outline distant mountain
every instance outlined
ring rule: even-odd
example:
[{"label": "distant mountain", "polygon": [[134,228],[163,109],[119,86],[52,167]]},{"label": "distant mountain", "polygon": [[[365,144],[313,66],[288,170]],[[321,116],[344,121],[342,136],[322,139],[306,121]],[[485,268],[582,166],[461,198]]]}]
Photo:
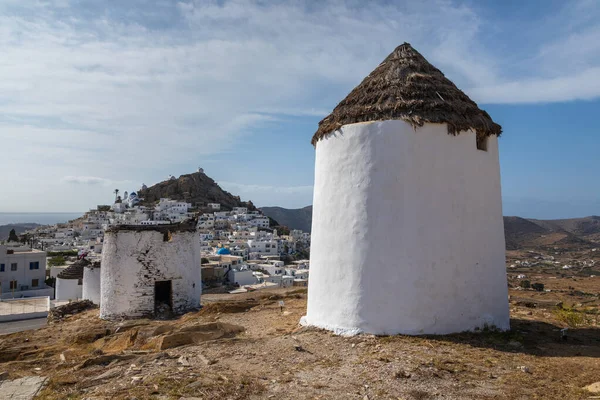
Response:
[{"label": "distant mountain", "polygon": [[505,217],[505,234],[507,241],[507,249],[517,249],[525,247],[548,246],[571,247],[587,247],[592,246],[596,247],[600,241],[600,217],[596,216],[589,216],[591,217],[550,220],[525,219],[517,217]]},{"label": "distant mountain", "polygon": [[10,231],[14,228],[17,235],[41,225],[34,223],[23,223],[21,224],[16,224],[0,225],[0,241],[8,239]]},{"label": "distant mountain", "polygon": [[[507,250],[538,247],[559,247],[563,248],[576,247],[600,247],[600,217],[596,216],[581,218],[550,220],[539,220],[510,216],[504,218],[504,226]],[[281,225],[285,225],[292,229],[299,229],[310,232],[312,221],[312,205],[299,209],[287,209],[280,207],[261,207],[264,214],[277,220]]]},{"label": "distant mountain", "polygon": [[190,174],[182,175],[178,178],[164,181],[142,190],[137,193],[139,198],[143,198],[143,204],[148,205],[153,205],[161,198],[167,198],[192,203],[192,206],[204,206],[208,203],[220,203],[223,210],[230,210],[234,207],[248,207],[251,211],[256,209],[251,201],[246,202],[242,202],[239,196],[235,196],[228,192],[223,190],[215,181],[202,172],[197,172]]},{"label": "distant mountain", "polygon": [[277,221],[281,225],[287,226],[291,229],[299,229],[306,232],[311,232],[312,216],[312,206],[308,206],[300,209],[287,209],[280,207],[263,207],[259,209],[267,216]]}]

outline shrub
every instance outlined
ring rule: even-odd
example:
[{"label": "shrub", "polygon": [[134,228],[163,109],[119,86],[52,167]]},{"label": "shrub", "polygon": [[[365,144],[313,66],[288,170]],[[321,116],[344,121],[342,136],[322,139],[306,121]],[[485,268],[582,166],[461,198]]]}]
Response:
[{"label": "shrub", "polygon": [[544,291],[544,284],[540,283],[535,283],[530,286],[535,290],[540,292]]},{"label": "shrub", "polygon": [[558,308],[554,310],[554,315],[556,319],[567,324],[570,327],[576,327],[582,325],[586,323],[586,319],[583,313],[578,312],[578,311],[571,308]]},{"label": "shrub", "polygon": [[525,289],[527,289],[531,287],[531,284],[529,280],[523,280],[520,282],[520,286]]}]

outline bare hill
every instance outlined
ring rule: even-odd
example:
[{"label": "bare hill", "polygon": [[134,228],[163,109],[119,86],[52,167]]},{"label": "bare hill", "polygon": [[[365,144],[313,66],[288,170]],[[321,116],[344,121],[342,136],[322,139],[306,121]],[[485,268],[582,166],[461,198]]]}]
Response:
[{"label": "bare hill", "polygon": [[312,206],[308,206],[300,209],[287,209],[280,207],[262,207],[261,210],[264,214],[278,221],[282,225],[289,227],[291,229],[299,229],[306,232],[311,232],[312,216]]},{"label": "bare hill", "polygon": [[248,207],[251,211],[256,209],[251,201],[245,202],[241,201],[240,197],[223,190],[212,178],[201,172],[195,172],[195,173],[183,175],[176,179],[167,180],[154,185],[138,192],[138,196],[144,199],[144,204],[151,205],[158,201],[161,198],[170,198],[176,200],[185,201],[191,203],[196,207],[200,207],[204,206],[208,203],[220,203],[222,208],[226,210],[230,210],[234,207]]},{"label": "bare hill", "polygon": [[530,247],[544,247],[549,246],[565,248],[572,248],[598,246],[594,242],[600,238],[600,217],[592,216],[591,217],[555,220],[547,220],[527,219],[516,217],[504,217],[505,233],[507,245],[507,249],[512,250]]},{"label": "bare hill", "polygon": [[[581,218],[550,220],[543,220],[529,219],[513,216],[506,216],[504,222],[506,245],[507,249],[514,250],[531,247],[559,246],[564,247],[600,247],[600,217],[596,216]],[[281,224],[287,226],[291,229],[299,229],[310,232],[312,221],[312,205],[299,209],[287,209],[280,207],[265,207],[261,208],[264,214],[276,219]]]},{"label": "bare hill", "polygon": [[36,228],[41,225],[34,223],[24,223],[20,224],[16,224],[0,225],[0,241],[8,239],[10,231],[14,228],[17,235],[22,233],[28,230]]}]

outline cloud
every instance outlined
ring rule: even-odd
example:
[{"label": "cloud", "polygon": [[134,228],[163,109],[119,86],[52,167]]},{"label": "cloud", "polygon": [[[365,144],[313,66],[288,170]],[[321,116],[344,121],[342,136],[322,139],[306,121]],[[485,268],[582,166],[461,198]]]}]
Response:
[{"label": "cloud", "polygon": [[524,80],[507,82],[489,86],[484,86],[471,89],[469,93],[473,99],[478,100],[483,103],[505,103],[509,104],[530,103],[544,103],[580,100],[591,100],[597,98],[600,94],[600,67],[595,67],[567,76],[562,76],[554,78]]},{"label": "cloud", "polygon": [[312,204],[313,190],[313,185],[286,186],[268,185],[263,185],[247,183],[242,183],[223,181],[218,182],[221,187],[238,195],[244,200],[250,199],[256,206],[268,206],[277,205],[292,208],[299,208],[307,205]]},{"label": "cloud", "polygon": [[222,181],[217,183],[224,188],[229,188],[234,189],[238,192],[246,192],[255,193],[259,192],[275,194],[301,194],[312,193],[313,189],[313,185],[295,186],[275,186],[265,185],[245,184],[232,182]]},{"label": "cloud", "polygon": [[102,184],[103,185],[108,185],[112,182],[109,180],[104,178],[89,176],[66,176],[62,178],[63,182],[75,184],[94,185]]},{"label": "cloud", "polygon": [[[134,181],[155,179],[190,160],[234,151],[239,142],[249,143],[263,128],[285,128],[290,117],[323,117],[398,44],[409,41],[472,98],[482,103],[532,103],[595,99],[600,97],[600,48],[599,9],[595,1],[574,1],[555,12],[547,12],[543,20],[524,21],[520,27],[525,39],[503,44],[501,38],[514,32],[514,22],[488,18],[477,8],[449,0],[359,2],[352,0],[336,0],[317,4],[309,1],[194,0],[157,2],[134,0],[125,2],[61,1],[24,2],[12,0],[0,3],[0,138],[8,156],[0,157],[0,168],[7,170],[10,165],[25,165],[31,178],[56,182],[76,171],[83,177],[114,176],[116,171]],[[12,185],[12,178],[0,176],[0,185]],[[263,190],[290,196],[275,187]]]},{"label": "cloud", "polygon": [[117,181],[99,177],[91,176],[66,176],[61,179],[62,182],[71,184],[84,185],[101,185],[106,186],[124,184],[130,184],[132,181],[125,180]]}]

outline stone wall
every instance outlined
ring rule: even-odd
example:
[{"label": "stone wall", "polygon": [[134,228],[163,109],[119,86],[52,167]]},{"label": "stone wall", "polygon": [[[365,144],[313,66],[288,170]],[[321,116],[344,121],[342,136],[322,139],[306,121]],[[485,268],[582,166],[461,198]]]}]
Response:
[{"label": "stone wall", "polygon": [[105,235],[101,266],[101,287],[100,314],[101,318],[110,319],[124,317],[140,317],[153,316],[155,311],[155,281],[172,281],[172,312],[181,313],[200,307],[201,279],[199,237],[196,231],[181,231],[163,232],[150,228],[146,230],[108,230]]}]

